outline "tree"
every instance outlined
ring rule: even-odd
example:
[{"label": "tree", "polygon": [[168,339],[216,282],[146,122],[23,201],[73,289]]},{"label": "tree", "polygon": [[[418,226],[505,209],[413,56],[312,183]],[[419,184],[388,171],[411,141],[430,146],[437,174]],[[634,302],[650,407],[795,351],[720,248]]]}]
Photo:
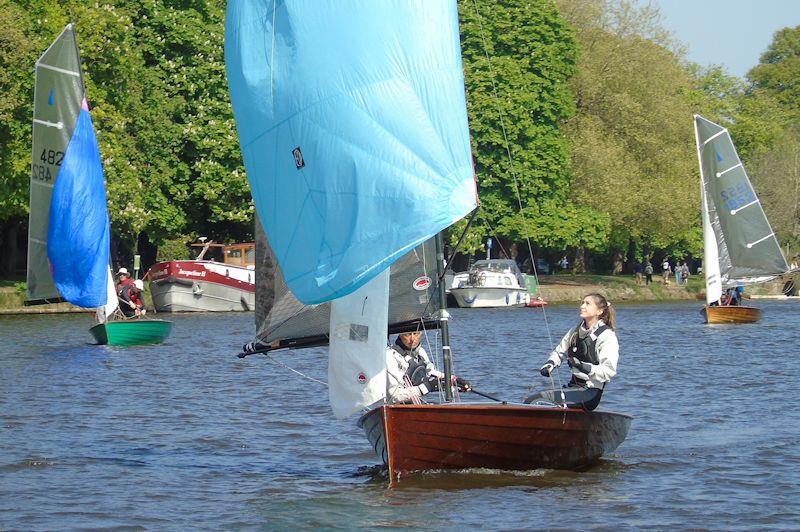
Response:
[{"label": "tree", "polygon": [[25,10],[14,2],[0,0],[0,243],[4,251],[0,265],[0,273],[14,270],[18,263],[18,234],[27,219],[30,172],[30,144],[33,94],[33,66],[40,51],[36,34]]},{"label": "tree", "polygon": [[591,217],[589,211],[570,204],[568,198],[570,179],[568,145],[560,130],[561,123],[572,114],[574,108],[568,82],[575,69],[576,47],[571,30],[550,2],[538,2],[489,0],[482,2],[463,1],[459,3],[462,48],[473,151],[482,209],[472,231],[471,246],[480,246],[487,236],[498,236],[513,241],[531,238],[535,245],[564,247],[577,244],[583,234],[579,220]]},{"label": "tree", "polygon": [[755,89],[766,89],[774,95],[783,108],[792,113],[796,117],[800,117],[800,25],[793,28],[785,28],[775,33],[772,42],[762,55],[758,65],[748,72],[748,76]]},{"label": "tree", "polygon": [[769,221],[781,244],[797,249],[800,245],[800,128],[795,127],[786,130],[775,142],[773,148],[754,157],[748,168],[755,188]]},{"label": "tree", "polygon": [[692,111],[687,95],[692,87],[692,79],[680,61],[681,49],[670,41],[667,33],[659,26],[659,12],[650,6],[640,7],[628,0],[562,0],[559,4],[562,13],[574,25],[581,50],[578,72],[572,85],[578,110],[565,129],[571,144],[573,173],[572,200],[606,215],[612,228],[607,242],[614,255],[614,272],[620,271],[625,253],[631,248],[672,241],[688,231],[698,220],[699,199],[691,121]]}]

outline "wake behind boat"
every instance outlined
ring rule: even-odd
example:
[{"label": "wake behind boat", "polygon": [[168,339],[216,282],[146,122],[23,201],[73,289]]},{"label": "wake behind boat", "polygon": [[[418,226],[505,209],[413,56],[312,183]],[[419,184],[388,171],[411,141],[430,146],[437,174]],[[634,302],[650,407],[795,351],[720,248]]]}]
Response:
[{"label": "wake behind boat", "polygon": [[74,25],[69,24],[36,63],[28,252],[27,296],[26,305],[54,303],[65,301],[84,308],[96,308],[97,323],[90,331],[98,344],[125,345],[162,342],[170,332],[172,323],[162,320],[139,319],[116,321],[115,316],[119,313],[117,295],[110,267],[110,226],[103,169],[98,144],[85,93]]},{"label": "wake behind boat", "polygon": [[704,246],[704,269],[707,305],[702,310],[707,323],[753,323],[760,319],[761,309],[742,305],[737,287],[769,281],[790,271],[789,267],[740,159],[727,129],[695,114],[694,122],[700,171]]}]

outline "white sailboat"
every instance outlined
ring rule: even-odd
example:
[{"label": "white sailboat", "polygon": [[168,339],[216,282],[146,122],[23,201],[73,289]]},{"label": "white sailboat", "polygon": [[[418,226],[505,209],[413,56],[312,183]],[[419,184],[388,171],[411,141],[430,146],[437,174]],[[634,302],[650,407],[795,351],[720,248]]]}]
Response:
[{"label": "white sailboat", "polygon": [[727,129],[695,114],[694,124],[700,170],[704,248],[703,268],[706,282],[706,305],[703,310],[707,323],[753,323],[761,317],[760,309],[735,303],[737,298],[723,297],[725,291],[735,290],[739,286],[765,282],[787,273],[790,269],[740,159]]}]

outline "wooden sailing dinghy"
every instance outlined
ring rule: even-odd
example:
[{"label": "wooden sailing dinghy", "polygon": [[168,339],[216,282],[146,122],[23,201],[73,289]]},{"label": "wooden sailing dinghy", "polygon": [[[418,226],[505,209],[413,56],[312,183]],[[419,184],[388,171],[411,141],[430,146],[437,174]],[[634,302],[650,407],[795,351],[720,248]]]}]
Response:
[{"label": "wooden sailing dinghy", "polygon": [[[409,471],[472,467],[510,469],[549,467],[582,468],[618,446],[626,436],[631,418],[627,415],[538,406],[457,402],[452,389],[445,385],[444,404],[387,405],[387,333],[399,326],[418,328],[420,320],[438,318],[446,383],[452,374],[444,285],[444,255],[441,232],[477,208],[459,42],[457,3],[453,0],[366,3],[349,0],[335,2],[229,2],[226,20],[226,65],[242,152],[262,231],[256,230],[256,339],[245,346],[243,355],[329,343],[328,388],[333,415],[341,419],[366,410],[361,423],[394,478]],[[435,253],[427,248],[435,237]]]},{"label": "wooden sailing dinghy", "polygon": [[740,159],[727,129],[695,114],[694,123],[700,172],[704,245],[704,261],[703,266],[706,284],[706,305],[703,310],[707,323],[753,323],[760,319],[761,311],[756,308],[730,304],[723,297],[723,290],[769,281],[790,271],[789,267]]},{"label": "wooden sailing dinghy", "polygon": [[416,404],[383,405],[366,413],[359,421],[377,454],[388,466],[391,478],[395,479],[410,473],[429,470],[457,470],[473,468],[488,468],[502,470],[560,469],[579,470],[596,463],[600,457],[616,449],[626,438],[632,419],[630,415],[608,412],[517,404],[476,403]]}]

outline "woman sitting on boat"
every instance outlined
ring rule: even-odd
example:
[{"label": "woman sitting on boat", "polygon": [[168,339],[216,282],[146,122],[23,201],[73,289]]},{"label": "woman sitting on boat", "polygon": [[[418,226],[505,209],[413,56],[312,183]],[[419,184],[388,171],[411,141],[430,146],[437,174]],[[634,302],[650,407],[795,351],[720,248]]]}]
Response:
[{"label": "woman sitting on boat", "polygon": [[568,384],[564,386],[563,392],[554,390],[538,393],[526,398],[525,403],[542,400],[560,404],[565,401],[568,407],[594,410],[599,403],[604,386],[616,375],[619,352],[618,340],[615,331],[615,312],[603,294],[592,293],[584,297],[580,305],[581,322],[567,333],[540,370],[542,376],[550,376],[553,369],[566,360],[571,369],[572,377]]},{"label": "woman sitting on boat", "polygon": [[[388,376],[388,398],[391,403],[402,403],[419,402],[419,398],[433,391],[438,391],[444,374],[436,370],[424,348],[420,345],[421,337],[421,331],[414,331],[400,334],[393,345],[387,346],[386,359],[386,364]],[[468,391],[471,387],[466,380],[456,377],[455,382],[460,391]]]}]

